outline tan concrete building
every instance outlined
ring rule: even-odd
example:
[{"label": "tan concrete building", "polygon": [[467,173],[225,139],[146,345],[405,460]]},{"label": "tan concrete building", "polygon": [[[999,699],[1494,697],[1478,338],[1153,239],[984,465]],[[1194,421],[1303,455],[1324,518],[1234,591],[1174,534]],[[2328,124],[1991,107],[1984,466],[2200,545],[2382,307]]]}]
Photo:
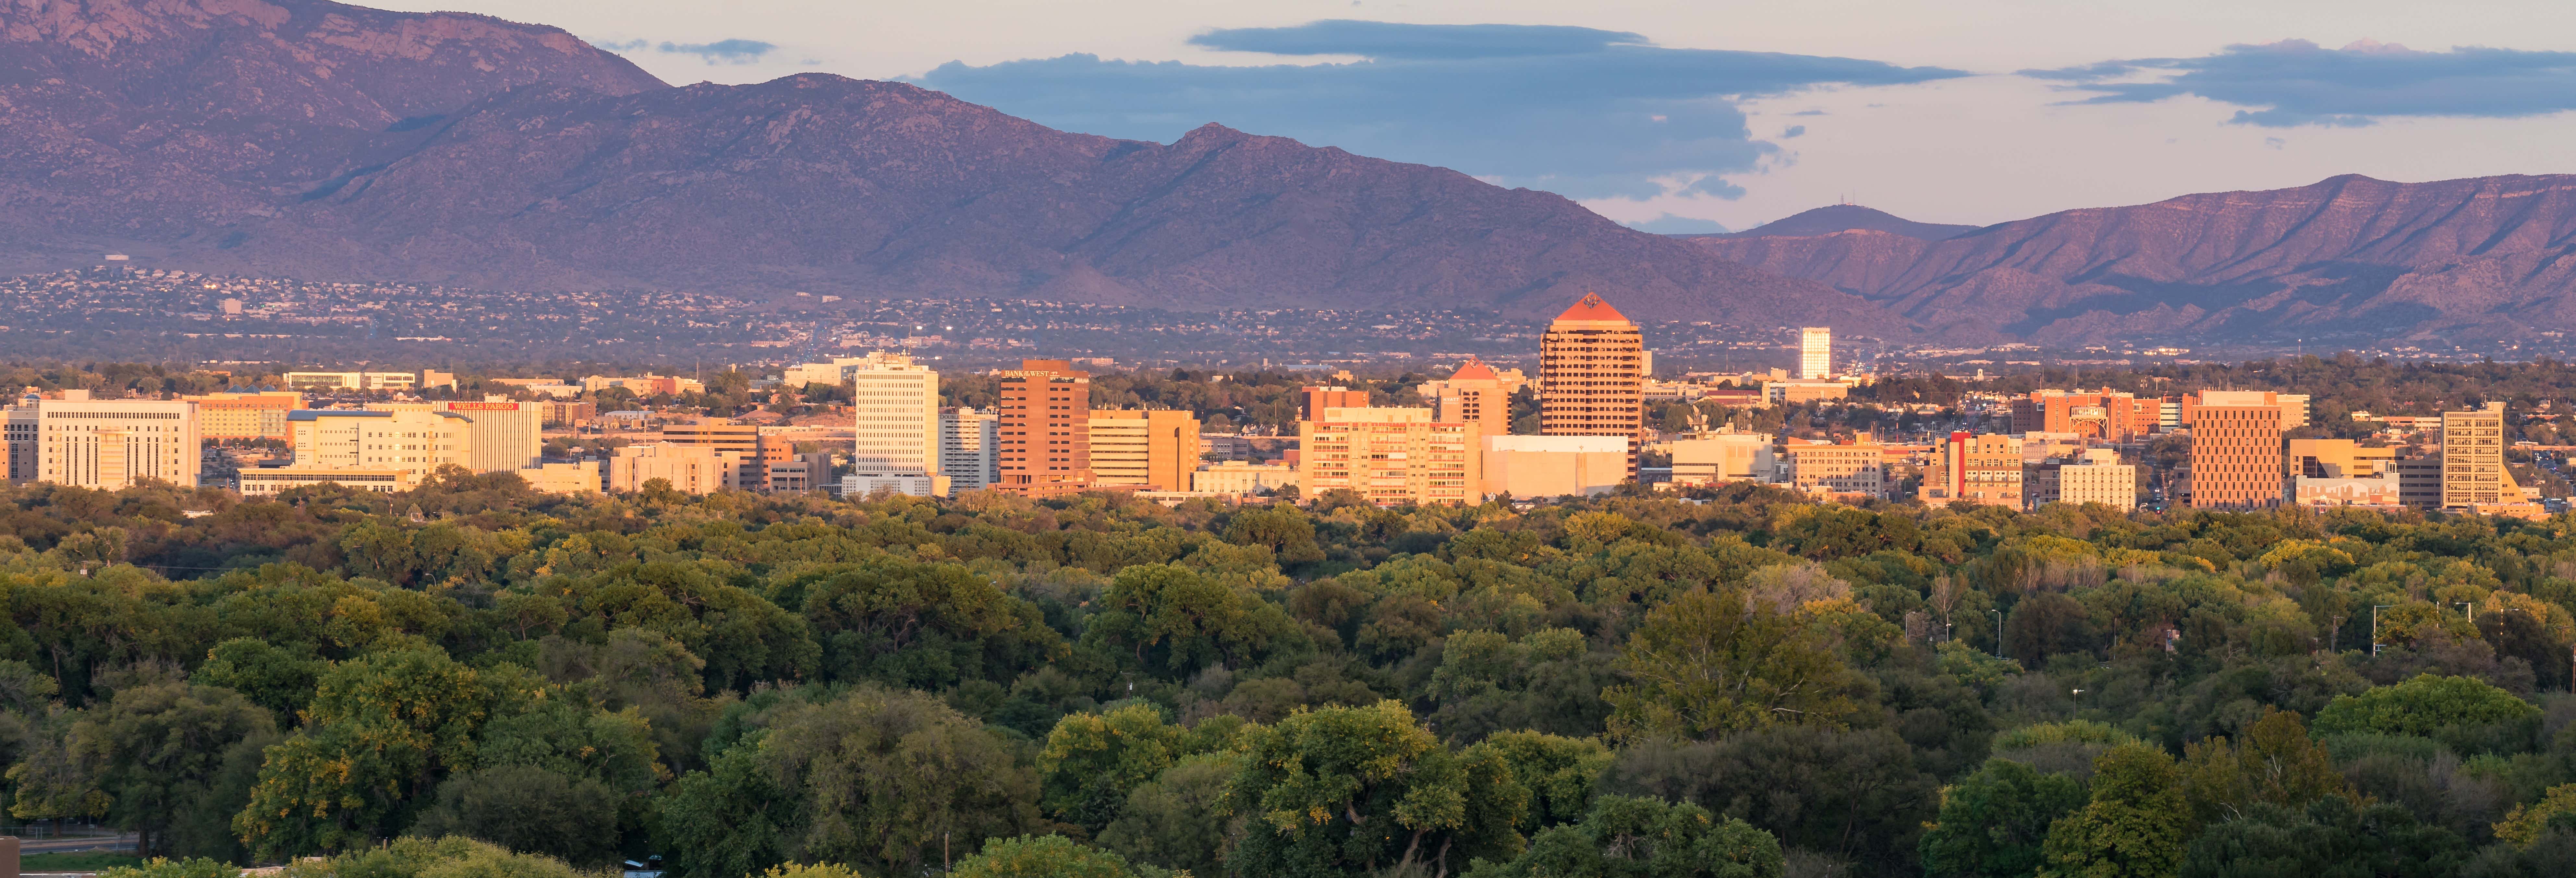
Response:
[{"label": "tan concrete building", "polygon": [[569,494],[578,493],[597,493],[602,490],[605,467],[603,461],[581,461],[579,462],[543,463],[536,467],[519,470],[520,474],[534,490],[547,493]]},{"label": "tan concrete building", "polygon": [[2027,509],[2024,441],[2009,435],[1954,432],[1933,449],[1931,465],[1927,468],[1918,498],[1929,505],[1939,506],[1959,502]]},{"label": "tan concrete building", "polygon": [[2471,510],[2479,507],[2526,504],[2526,499],[2505,465],[2504,450],[2507,444],[2503,434],[2504,402],[2490,402],[2481,410],[2443,412],[2441,416],[2442,508],[2452,510]]},{"label": "tan concrete building", "polygon": [[1834,377],[1831,352],[1832,344],[1832,332],[1830,327],[1804,327],[1801,331],[1801,355],[1799,373],[1799,379],[1820,380]]},{"label": "tan concrete building", "polygon": [[841,367],[841,380],[849,385],[853,398],[855,436],[851,454],[851,473],[843,478],[843,494],[863,495],[885,486],[913,496],[946,495],[950,488],[940,475],[939,373],[902,353],[875,352]]},{"label": "tan concrete building", "polygon": [[197,405],[201,439],[227,440],[270,439],[285,441],[290,438],[286,422],[287,413],[303,406],[301,394],[289,392],[221,393],[180,397]]},{"label": "tan concrete building", "polygon": [[1757,434],[1726,434],[1671,442],[1671,484],[1678,486],[1703,486],[1733,482],[1773,482],[1777,475],[1777,464],[1771,436]]},{"label": "tan concrete building", "polygon": [[1484,497],[1508,495],[1516,499],[1570,496],[1594,496],[1611,492],[1628,479],[1629,439],[1615,436],[1525,436],[1505,435],[1482,437]]},{"label": "tan concrete building", "polygon": [[424,480],[442,466],[470,466],[471,456],[470,422],[460,414],[418,409],[396,411],[327,409],[290,412],[295,468],[313,471],[338,470],[365,471],[397,470],[410,473],[414,483]]},{"label": "tan concrete building", "polygon": [[482,402],[440,401],[426,404],[430,410],[458,414],[469,422],[469,456],[464,465],[479,473],[523,470],[540,465],[543,454],[542,431],[545,413],[542,403],[513,401],[501,396],[486,396]]},{"label": "tan concrete building", "polygon": [[2051,503],[2083,504],[2098,503],[2126,510],[2137,506],[2137,467],[2121,463],[2117,450],[2088,449],[2075,457],[2050,460],[2030,468],[2026,480],[2029,508],[2035,510]]},{"label": "tan concrete building", "polygon": [[1765,402],[1771,404],[1795,404],[1814,401],[1824,401],[1844,399],[1848,397],[1850,386],[1840,381],[1832,380],[1784,380],[1765,383],[1762,388]]},{"label": "tan concrete building", "polygon": [[1377,505],[1467,503],[1479,500],[1483,485],[1479,437],[1473,424],[1434,421],[1429,408],[1361,408],[1325,408],[1320,419],[1300,422],[1299,484],[1308,497],[1338,489],[1355,490]]},{"label": "tan concrete building", "polygon": [[1172,410],[1091,410],[1088,424],[1093,473],[1097,483],[1108,486],[1131,486],[1146,490],[1165,491],[1187,491],[1200,462],[1199,421],[1191,412]]},{"label": "tan concrete building", "polygon": [[1489,438],[1511,434],[1510,391],[1495,370],[1478,360],[1471,359],[1459,367],[1449,378],[1422,384],[1421,393],[1431,403],[1436,421],[1478,424],[1480,436]]},{"label": "tan concrete building", "polygon": [[198,486],[200,431],[196,403],[183,400],[133,400],[45,399],[7,410],[10,479],[15,482],[39,482],[115,491],[152,479],[186,487]]},{"label": "tan concrete building", "polygon": [[668,443],[624,445],[607,462],[606,490],[615,493],[639,492],[654,479],[665,479],[674,490],[688,494],[708,494],[723,490],[746,490],[744,462],[752,458],[744,452],[711,446]]},{"label": "tan concrete building", "polygon": [[1032,496],[1053,496],[1090,489],[1095,485],[1089,446],[1090,376],[1063,360],[1024,360],[1021,369],[999,372],[998,427],[1000,490]]},{"label": "tan concrete building", "polygon": [[1262,495],[1292,490],[1298,485],[1296,468],[1283,464],[1270,464],[1228,460],[1202,466],[1192,474],[1191,492],[1244,496]]},{"label": "tan concrete building", "polygon": [[2395,474],[2399,448],[2363,446],[2352,439],[2287,439],[2285,457],[2288,474],[2297,477],[2320,478],[2365,478]]},{"label": "tan concrete building", "polygon": [[1627,438],[1631,444],[1630,475],[1634,475],[1633,449],[1643,438],[1643,387],[1645,358],[1640,329],[1596,294],[1589,293],[1559,315],[1541,336],[1538,392],[1543,436],[1610,436]]},{"label": "tan concrete building", "polygon": [[2275,395],[2266,392],[2204,391],[2191,409],[2190,487],[2192,508],[2243,510],[2271,508],[2282,505],[2286,492],[2282,430],[2283,410]]},{"label": "tan concrete building", "polygon": [[1789,464],[1791,485],[1802,491],[1823,494],[1851,494],[1877,498],[1885,497],[1888,484],[1884,448],[1875,442],[1858,442],[1847,444],[1793,442],[1784,447]]}]

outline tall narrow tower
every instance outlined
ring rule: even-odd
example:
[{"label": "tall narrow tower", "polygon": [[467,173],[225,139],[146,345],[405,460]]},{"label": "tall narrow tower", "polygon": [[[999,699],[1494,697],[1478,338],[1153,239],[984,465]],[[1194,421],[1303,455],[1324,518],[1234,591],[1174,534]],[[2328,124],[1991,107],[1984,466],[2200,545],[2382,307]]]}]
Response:
[{"label": "tall narrow tower", "polygon": [[1831,351],[1832,333],[1830,327],[1802,327],[1799,378],[1803,380],[1817,380],[1833,378]]},{"label": "tall narrow tower", "polygon": [[1629,470],[1634,477],[1638,442],[1642,437],[1642,373],[1644,354],[1640,329],[1597,295],[1589,293],[1555,319],[1541,337],[1538,385],[1543,435],[1557,436],[1617,436],[1629,439]]}]

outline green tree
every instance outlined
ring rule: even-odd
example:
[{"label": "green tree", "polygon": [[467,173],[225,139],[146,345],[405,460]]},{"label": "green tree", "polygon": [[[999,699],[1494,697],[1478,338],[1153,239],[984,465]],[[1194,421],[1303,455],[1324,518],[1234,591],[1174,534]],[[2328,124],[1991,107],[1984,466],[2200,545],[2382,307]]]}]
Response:
[{"label": "green tree", "polygon": [[1161,774],[1179,758],[1183,729],[1164,722],[1161,711],[1150,703],[1133,702],[1103,714],[1079,713],[1066,716],[1054,726],[1036,760],[1044,791],[1041,802],[1048,814],[1096,833],[1115,819],[1132,791]]},{"label": "green tree", "polygon": [[991,840],[978,853],[959,862],[950,874],[959,878],[1130,878],[1138,873],[1124,859],[1115,853],[1078,844],[1060,835],[1052,835]]},{"label": "green tree", "polygon": [[2343,795],[2328,795],[2297,809],[2261,801],[2248,806],[2241,817],[2214,824],[2192,840],[2178,870],[2186,878],[2315,878],[2319,876],[2434,876],[2458,874],[2468,854],[2467,844],[2447,829],[2420,823],[2403,807],[2384,803],[2361,807]]},{"label": "green tree", "polygon": [[2441,677],[2426,673],[2396,685],[2375,687],[2358,695],[2340,695],[2318,713],[2314,730],[2323,735],[2360,732],[2430,736],[2461,749],[2476,748],[2485,743],[2526,741],[2537,734],[2542,714],[2538,707],[2502,689],[2475,678],[2460,676]]},{"label": "green tree", "polygon": [[1240,822],[1225,809],[1228,788],[1240,769],[1243,757],[1232,753],[1205,753],[1186,757],[1130,793],[1117,818],[1099,833],[1097,843],[1134,861],[1206,876],[1222,876],[1233,828]]},{"label": "green tree", "polygon": [[201,805],[230,748],[241,741],[271,733],[273,726],[269,713],[232,690],[181,683],[165,683],[122,689],[107,703],[84,712],[70,727],[68,742],[71,753],[99,789],[114,799],[107,815],[118,827],[138,832],[138,849],[146,854],[170,851],[166,830],[186,810]]},{"label": "green tree", "polygon": [[98,872],[98,878],[238,878],[241,869],[211,858],[186,858],[175,860],[155,857],[138,866],[115,866]]},{"label": "green tree", "polygon": [[2126,744],[2112,748],[2097,759],[2090,801],[2083,809],[2054,823],[2043,845],[2046,863],[2039,873],[2044,878],[2163,878],[2177,874],[2190,818],[2173,760],[2162,750],[2146,745]]},{"label": "green tree", "polygon": [[389,833],[393,818],[431,790],[442,773],[474,764],[476,734],[500,699],[525,694],[506,690],[531,682],[469,667],[430,647],[364,655],[336,666],[321,678],[310,706],[308,726],[269,751],[251,802],[234,821],[236,833],[263,858],[279,858],[364,844]]},{"label": "green tree", "polygon": [[1784,871],[1784,858],[1779,842],[1771,834],[1738,819],[1718,817],[1696,805],[1620,796],[1601,796],[1580,823],[1557,825],[1534,837],[1525,853],[1507,862],[1477,862],[1466,878],[1778,878]]},{"label": "green tree", "polygon": [[1387,701],[1369,707],[1340,707],[1294,713],[1275,725],[1250,732],[1245,763],[1229,795],[1229,807],[1254,822],[1228,862],[1239,873],[1286,876],[1342,875],[1357,869],[1408,868],[1421,864],[1444,872],[1453,861],[1514,855],[1524,840],[1510,828],[1521,820],[1528,797],[1495,750],[1447,751],[1399,702]]},{"label": "green tree", "polygon": [[454,835],[484,840],[515,851],[546,855],[580,865],[595,866],[611,862],[618,847],[619,792],[593,778],[571,777],[531,765],[502,765],[452,777],[439,786],[437,804],[422,815],[408,834],[432,838]]},{"label": "green tree", "polygon": [[1610,688],[1604,695],[1614,707],[1609,726],[1613,736],[1624,738],[1657,737],[1704,738],[1775,723],[1836,725],[1859,708],[1851,697],[1860,680],[1834,654],[1822,635],[1794,618],[1748,600],[1744,592],[1731,590],[1719,593],[1690,591],[1651,611],[1623,651],[1620,668],[1634,683]]},{"label": "green tree", "polygon": [[1925,832],[1919,847],[1925,874],[1937,878],[2022,878],[2036,874],[2043,864],[2042,846],[2054,821],[2086,805],[2087,793],[2083,782],[2061,774],[2042,773],[2020,762],[1993,758],[1977,772],[1942,791],[1938,821]]},{"label": "green tree", "polygon": [[2298,714],[2266,706],[2264,716],[2249,728],[2241,746],[2233,746],[2225,736],[2217,736],[2187,746],[2180,771],[2182,789],[2196,821],[2205,824],[2239,815],[2253,803],[2264,802],[2295,810],[2323,797],[2347,793],[2346,780],[2335,769],[2324,747],[2312,741]]},{"label": "green tree", "polygon": [[315,656],[312,643],[300,641],[273,643],[263,638],[241,637],[222,641],[211,648],[193,676],[198,682],[233,689],[280,718],[294,718],[308,702],[322,673],[330,666]]},{"label": "green tree", "polygon": [[2494,833],[2498,839],[2519,847],[2529,847],[2538,840],[2553,822],[2562,815],[2576,815],[2576,782],[2549,787],[2539,802],[2515,805],[2505,818],[2494,825]]}]

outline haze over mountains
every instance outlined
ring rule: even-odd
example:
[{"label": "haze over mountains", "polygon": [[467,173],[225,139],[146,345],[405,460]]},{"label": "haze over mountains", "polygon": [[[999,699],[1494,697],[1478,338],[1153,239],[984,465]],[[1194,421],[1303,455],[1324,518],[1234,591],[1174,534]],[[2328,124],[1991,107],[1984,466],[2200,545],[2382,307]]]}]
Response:
[{"label": "haze over mountains", "polygon": [[2506,177],[2405,185],[2345,176],[2300,189],[2187,196],[2151,205],[2079,210],[1981,228],[1919,223],[1849,204],[1821,208],[1735,235],[1664,237],[1623,228],[1553,193],[1495,187],[1443,168],[1395,163],[1207,125],[1168,145],[1066,133],[908,85],[808,74],[752,85],[671,85],[558,29],[469,15],[396,13],[312,0],[0,0],[0,269],[14,273],[93,264],[101,252],[132,252],[147,265],[316,279],[398,280],[493,288],[679,288],[784,296],[796,290],[875,298],[993,296],[1167,307],[1496,308],[1524,317],[1550,316],[1584,291],[1601,291],[1631,315],[1766,327],[1828,321],[1846,333],[1902,340],[2090,342],[2169,338],[2509,338],[2576,327],[2576,177]]},{"label": "haze over mountains", "polygon": [[2019,337],[2067,344],[2176,337],[2473,340],[2517,339],[2576,325],[2576,175],[2496,177],[2404,184],[2346,175],[2295,189],[2189,195],[2147,205],[2075,210],[1985,227],[1936,241],[1871,229],[1841,230],[1806,236],[1706,236],[1689,239],[1694,245],[1765,270],[1830,283],[1930,327],[1936,336],[1964,339]]}]

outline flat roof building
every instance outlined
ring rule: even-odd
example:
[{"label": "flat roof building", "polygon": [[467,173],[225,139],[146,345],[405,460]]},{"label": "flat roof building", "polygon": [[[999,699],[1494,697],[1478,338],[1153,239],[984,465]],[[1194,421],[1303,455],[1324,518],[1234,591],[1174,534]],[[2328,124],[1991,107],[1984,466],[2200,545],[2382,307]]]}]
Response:
[{"label": "flat roof building", "polygon": [[1484,497],[1508,495],[1517,499],[1570,496],[1585,497],[1609,493],[1628,480],[1629,440],[1623,436],[1545,436],[1505,435],[1483,437]]},{"label": "flat roof building", "polygon": [[1089,445],[1090,375],[1064,360],[1023,360],[1021,369],[1001,371],[997,410],[1001,418],[998,430],[1000,489],[1030,496],[1056,496],[1090,489],[1095,486]]},{"label": "flat roof building", "polygon": [[197,403],[183,400],[39,400],[7,411],[11,481],[39,482],[115,491],[153,479],[192,489],[199,484],[200,440]]},{"label": "flat roof building", "polygon": [[1481,499],[1483,477],[1477,432],[1472,424],[1433,421],[1431,409],[1404,407],[1325,408],[1320,419],[1300,421],[1299,485],[1309,498],[1337,489],[1353,490],[1377,505],[1468,503]]},{"label": "flat roof building", "polygon": [[1162,491],[1187,491],[1200,461],[1199,422],[1191,412],[1179,410],[1093,410],[1089,413],[1088,436],[1093,474],[1099,484]]}]

